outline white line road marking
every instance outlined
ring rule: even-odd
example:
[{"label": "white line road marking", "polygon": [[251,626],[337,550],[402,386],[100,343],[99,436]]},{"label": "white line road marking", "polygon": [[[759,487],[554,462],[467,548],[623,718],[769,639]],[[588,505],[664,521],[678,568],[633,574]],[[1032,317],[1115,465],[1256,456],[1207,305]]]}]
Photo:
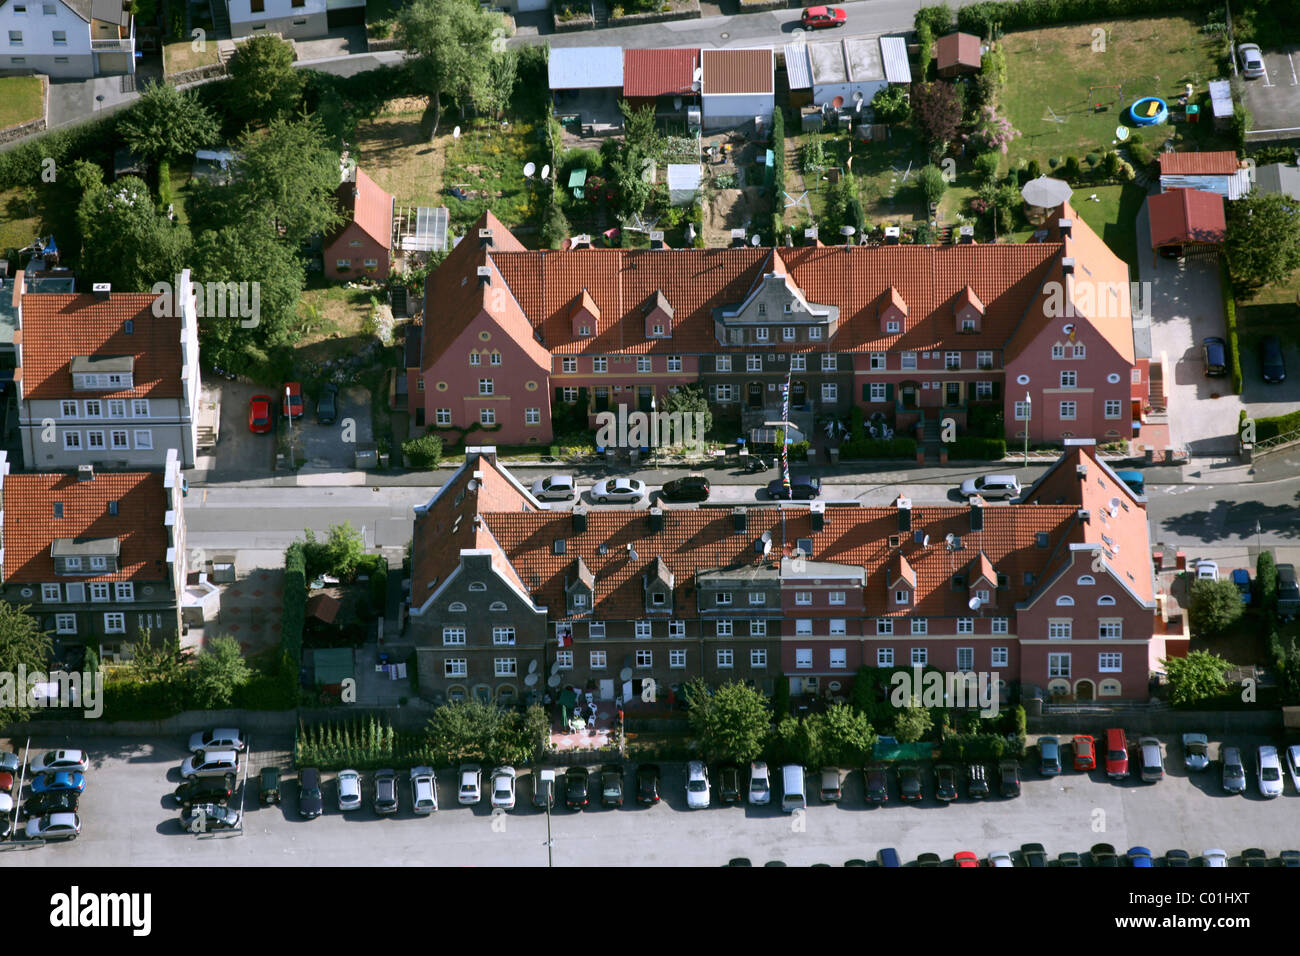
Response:
[{"label": "white line road marking", "polygon": [[1292,56],[1289,52],[1287,55],[1288,61],[1291,67],[1292,79],[1292,85],[1300,85],[1300,80],[1297,79],[1296,66]]}]

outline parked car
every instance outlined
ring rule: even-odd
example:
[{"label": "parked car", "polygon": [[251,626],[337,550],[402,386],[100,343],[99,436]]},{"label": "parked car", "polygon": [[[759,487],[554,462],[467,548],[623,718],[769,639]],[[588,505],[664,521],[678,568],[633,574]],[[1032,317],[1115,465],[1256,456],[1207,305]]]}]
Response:
[{"label": "parked car", "polygon": [[730,763],[725,763],[718,768],[718,791],[720,803],[725,804],[740,803],[744,796],[741,788],[741,771],[737,765]]},{"label": "parked car", "polygon": [[804,474],[792,474],[790,478],[790,485],[787,489],[782,478],[772,479],[767,486],[767,493],[769,498],[775,500],[812,500],[818,498],[821,492],[821,483],[820,478]]},{"label": "parked car", "polygon": [[1288,616],[1294,616],[1300,612],[1300,586],[1297,582],[1297,577],[1294,565],[1287,563],[1278,563],[1276,567],[1278,578],[1277,595],[1279,615]]},{"label": "parked car", "polygon": [[1283,787],[1281,767],[1276,748],[1270,745],[1262,745],[1257,748],[1257,781],[1261,796],[1268,798],[1278,797],[1282,794]]},{"label": "parked car", "polygon": [[513,809],[516,802],[516,788],[517,774],[513,767],[504,766],[496,768],[492,773],[491,780],[491,806],[495,809]]},{"label": "parked car", "polygon": [[374,790],[373,811],[378,815],[383,815],[395,813],[399,810],[399,800],[397,786],[397,775],[393,769],[382,769],[375,772],[374,777]]},{"label": "parked car", "polygon": [[237,809],[215,804],[196,804],[182,812],[180,819],[183,829],[197,833],[201,833],[235,829],[240,826],[241,816]]},{"label": "parked car", "polygon": [[1234,569],[1231,573],[1231,578],[1239,593],[1241,598],[1241,603],[1246,606],[1250,606],[1252,599],[1252,594],[1250,574],[1247,569]]},{"label": "parked car", "polygon": [[1286,752],[1286,767],[1294,788],[1299,795],[1300,793],[1300,745],[1294,745],[1287,748]]},{"label": "parked car", "polygon": [[1145,491],[1145,480],[1142,472],[1133,470],[1121,470],[1116,471],[1116,475],[1135,495],[1144,495]]},{"label": "parked car", "polygon": [[1167,851],[1164,857],[1166,867],[1181,868],[1188,868],[1191,864],[1191,860],[1190,855],[1187,851],[1180,849],[1172,849]]},{"label": "parked car", "polygon": [[979,477],[967,479],[961,483],[960,490],[962,496],[967,498],[978,494],[986,500],[1000,499],[1009,500],[1019,496],[1022,490],[1021,485],[1015,477],[1010,475],[987,475]]},{"label": "parked car", "polygon": [[218,728],[211,730],[196,732],[189,739],[189,748],[191,752],[210,750],[231,750],[242,753],[247,746],[240,731],[234,728]]},{"label": "parked car", "polygon": [[438,810],[436,783],[436,776],[432,767],[422,766],[411,769],[409,777],[412,791],[412,808],[416,814],[432,814]]},{"label": "parked car", "polygon": [[958,796],[956,777],[956,769],[952,764],[942,763],[935,766],[936,784],[936,799],[946,803],[956,800]]},{"label": "parked car", "polygon": [[623,768],[618,765],[606,765],[601,772],[601,789],[602,793],[601,800],[603,806],[610,807],[621,807],[623,803]]},{"label": "parked car", "polygon": [[33,775],[51,771],[72,771],[84,773],[88,770],[88,756],[83,750],[52,750],[43,754],[30,764],[29,770]]},{"label": "parked car", "polygon": [[924,795],[921,772],[918,766],[911,764],[902,764],[896,770],[898,781],[900,799],[904,801],[921,801]]},{"label": "parked car", "polygon": [[482,773],[481,766],[477,764],[461,765],[459,778],[460,782],[458,794],[458,802],[462,805],[476,805],[481,801],[482,795],[481,785],[482,781]]},{"label": "parked car", "polygon": [[181,776],[185,778],[200,777],[227,777],[233,781],[239,771],[238,753],[232,750],[207,750],[194,753],[183,761],[181,768]]},{"label": "parked car", "polygon": [[603,480],[596,483],[591,492],[592,499],[601,503],[615,502],[622,503],[636,503],[641,501],[646,495],[645,483],[637,479],[624,477]]},{"label": "parked car", "polygon": [[280,773],[278,769],[268,767],[261,770],[259,776],[259,804],[263,806],[278,805],[281,799],[280,782]]},{"label": "parked car", "polygon": [[959,851],[954,854],[953,861],[956,866],[960,868],[979,868],[979,858],[973,851]]},{"label": "parked car", "polygon": [[1119,862],[1114,847],[1106,842],[1093,845],[1089,852],[1090,865],[1094,867],[1119,867]]},{"label": "parked car", "polygon": [[282,414],[287,418],[294,420],[302,418],[304,414],[304,405],[301,384],[297,382],[288,382],[280,392],[283,396],[282,407]]},{"label": "parked car", "polygon": [[323,798],[320,773],[317,768],[305,768],[299,771],[299,794],[298,805],[299,815],[307,819],[315,819],[323,814]]},{"label": "parked car", "polygon": [[39,817],[50,813],[67,812],[73,812],[77,811],[80,794],[75,791],[54,791],[34,795],[28,798],[21,807],[23,817]]},{"label": "parked car", "polygon": [[1125,733],[1122,729],[1112,728],[1105,732],[1106,753],[1105,764],[1107,776],[1112,779],[1122,779],[1128,777],[1129,771],[1127,741]]},{"label": "parked car", "polygon": [[819,797],[822,802],[839,802],[842,796],[841,781],[841,773],[838,768],[828,767],[821,770],[820,780]]},{"label": "parked car", "polygon": [[1277,335],[1268,335],[1261,339],[1259,345],[1259,354],[1262,378],[1266,384],[1278,384],[1286,381],[1286,371],[1282,343]]},{"label": "parked car", "polygon": [[576,496],[576,484],[572,475],[552,475],[534,482],[531,488],[532,495],[539,500],[573,500]]},{"label": "parked car", "polygon": [[221,778],[198,778],[184,781],[173,792],[174,797],[182,808],[202,803],[226,803],[233,793],[233,787]]},{"label": "parked car", "polygon": [[0,788],[6,792],[12,790],[16,777],[21,767],[21,761],[17,754],[11,751],[0,751]]},{"label": "parked car", "polygon": [[1195,565],[1195,576],[1197,580],[1206,580],[1217,581],[1219,577],[1219,570],[1216,562],[1211,560],[1203,559],[1197,561]]},{"label": "parked car", "polygon": [[536,808],[554,808],[556,785],[556,775],[553,769],[547,768],[536,772],[534,779],[534,786],[533,803]]},{"label": "parked car", "polygon": [[1049,736],[1040,738],[1038,742],[1040,757],[1039,773],[1044,776],[1053,776],[1061,773],[1060,746],[1058,738]]},{"label": "parked car", "polygon": [[1225,791],[1231,793],[1244,793],[1246,786],[1245,771],[1239,748],[1234,746],[1222,746],[1220,754],[1222,765],[1222,786]]},{"label": "parked car", "polygon": [[265,434],[272,431],[272,401],[269,395],[255,395],[250,398],[248,412],[248,426],[251,433],[258,434]]},{"label": "parked car", "polygon": [[1090,735],[1076,735],[1072,741],[1073,765],[1074,771],[1090,771],[1096,769],[1096,739]]},{"label": "parked car", "polygon": [[864,770],[866,801],[871,804],[880,805],[888,802],[888,792],[887,771],[884,765],[874,764]]},{"label": "parked car", "polygon": [[987,864],[989,867],[1002,868],[1012,868],[1014,865],[1010,852],[1005,850],[999,850],[988,853]]},{"label": "parked car", "polygon": [[1210,761],[1208,755],[1209,749],[1208,737],[1201,733],[1184,733],[1182,737],[1185,770],[1198,771],[1205,769]]},{"label": "parked car", "polygon": [[1126,854],[1129,865],[1134,868],[1150,868],[1154,866],[1151,852],[1148,848],[1140,846],[1134,846],[1129,849]]},{"label": "parked car", "polygon": [[752,805],[765,805],[770,802],[771,790],[770,776],[767,764],[763,761],[754,761],[751,763],[748,802]]},{"label": "parked car", "polygon": [[1058,866],[1065,868],[1081,868],[1083,864],[1081,856],[1079,853],[1067,851],[1059,854],[1057,860]]},{"label": "parked car", "polygon": [[709,782],[705,766],[702,761],[691,761],[687,768],[687,776],[686,791],[688,808],[693,809],[708,808],[710,801]]},{"label": "parked car", "polygon": [[1216,848],[1202,850],[1202,861],[1204,866],[1214,868],[1227,868],[1227,854],[1224,850]]},{"label": "parked car", "polygon": [[920,853],[916,860],[917,867],[930,868],[942,866],[942,859],[938,854],[932,853]]},{"label": "parked car", "polygon": [[1257,78],[1266,76],[1266,71],[1260,48],[1256,43],[1242,43],[1237,45],[1237,51],[1243,78]]},{"label": "parked car", "polygon": [[31,786],[32,794],[39,794],[53,792],[70,791],[80,793],[84,791],[86,783],[84,774],[76,772],[61,771],[35,775]]},{"label": "parked car", "polygon": [[1154,783],[1160,781],[1164,777],[1163,758],[1159,739],[1152,736],[1144,736],[1139,739],[1138,745],[1141,762],[1141,779],[1145,782]]},{"label": "parked car", "polygon": [[983,799],[989,796],[990,790],[984,765],[979,763],[974,763],[969,765],[967,769],[968,795],[971,799]]},{"label": "parked car", "polygon": [[74,840],[80,832],[81,823],[77,814],[73,812],[59,812],[31,818],[26,822],[25,832],[27,839],[58,840]]},{"label": "parked car", "polygon": [[1028,843],[1022,845],[1020,849],[1022,860],[1025,866],[1032,868],[1047,868],[1048,861],[1044,846],[1038,843]]},{"label": "parked car", "polygon": [[1300,868],[1300,850],[1293,850],[1285,850],[1281,851],[1278,858],[1281,866],[1289,868]]},{"label": "parked car", "polygon": [[362,796],[361,792],[362,780],[360,773],[350,769],[346,769],[339,772],[337,776],[338,794],[338,807],[340,811],[347,812],[360,809],[362,805]]},{"label": "parked car", "polygon": [[1202,350],[1205,367],[1205,373],[1207,377],[1221,377],[1227,375],[1226,342],[1220,337],[1206,337],[1202,343]]},{"label": "parked car", "polygon": [[1020,796],[1021,788],[1019,774],[1019,764],[1014,760],[1004,760],[999,762],[1000,793],[1005,798],[1014,798]]},{"label": "parked car", "polygon": [[[655,764],[640,764],[636,771],[637,802],[646,805],[652,805],[658,803],[660,799],[660,788],[661,772],[659,766]],[[755,802],[752,782],[751,784],[751,803]],[[766,802],[765,798],[762,802]]]},{"label": "parked car", "polygon": [[674,502],[700,502],[708,500],[711,488],[707,478],[702,475],[691,475],[671,480],[663,484],[660,493],[660,498],[665,501]]},{"label": "parked car", "polygon": [[338,387],[331,383],[326,383],[321,386],[315,412],[317,423],[323,425],[333,425],[337,419],[337,403]]},{"label": "parked car", "polygon": [[1240,858],[1243,865],[1249,867],[1270,867],[1274,864],[1269,858],[1267,853],[1264,849],[1255,847],[1242,850]]},{"label": "parked car", "polygon": [[847,21],[847,12],[841,8],[822,6],[815,6],[804,9],[801,16],[801,25],[804,29],[813,30],[844,26]]},{"label": "parked car", "polygon": [[589,784],[590,774],[587,768],[579,766],[567,768],[564,776],[565,788],[565,802],[567,807],[572,810],[584,810],[589,803]]}]

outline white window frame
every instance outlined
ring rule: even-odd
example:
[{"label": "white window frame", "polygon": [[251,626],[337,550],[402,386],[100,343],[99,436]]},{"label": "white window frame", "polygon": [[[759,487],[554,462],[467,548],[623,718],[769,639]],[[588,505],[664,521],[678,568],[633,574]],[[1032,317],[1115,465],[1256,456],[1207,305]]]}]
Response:
[{"label": "white window frame", "polygon": [[747,372],[762,372],[762,356],[750,354],[746,356],[746,368]]},{"label": "white window frame", "polygon": [[882,402],[886,401],[887,392],[885,383],[870,383],[869,388],[869,402]]},{"label": "white window frame", "polygon": [[129,432],[124,429],[113,429],[109,431],[110,447],[114,450],[130,450],[130,445]]},{"label": "white window frame", "polygon": [[636,360],[637,368],[637,373],[648,373],[652,371],[652,361],[650,357],[646,356],[638,356]]},{"label": "white window frame", "polygon": [[104,614],[104,634],[119,634],[126,633],[125,613],[121,612],[108,612]]},{"label": "white window frame", "polygon": [[829,619],[829,624],[828,633],[832,636],[847,636],[847,619]]},{"label": "white window frame", "polygon": [[66,418],[78,418],[78,406],[76,400],[62,400],[60,404],[61,412],[61,417]]},{"label": "white window frame", "polygon": [[1123,669],[1122,660],[1123,656],[1122,652],[1100,652],[1098,655],[1098,671],[1101,673],[1120,673]]},{"label": "white window frame", "polygon": [[812,620],[808,618],[800,618],[795,620],[795,636],[812,636]]},{"label": "white window frame", "polygon": [[1049,653],[1047,662],[1049,679],[1069,679],[1071,675],[1071,653]]},{"label": "white window frame", "polygon": [[1062,370],[1060,373],[1060,388],[1076,388],[1078,379],[1076,370]]},{"label": "white window frame", "polygon": [[638,620],[634,622],[634,636],[638,639],[650,639],[652,636],[652,622],[645,620]]},{"label": "white window frame", "polygon": [[729,619],[720,619],[715,622],[715,635],[719,637],[729,637],[733,635],[733,622]]},{"label": "white window frame", "polygon": [[791,363],[791,371],[806,371],[806,355],[791,355],[790,359]]},{"label": "white window frame", "polygon": [[467,631],[465,627],[461,626],[444,626],[442,634],[442,644],[444,647],[459,646],[465,646],[467,638]]},{"label": "white window frame", "polygon": [[573,651],[568,649],[557,650],[556,654],[555,667],[560,670],[569,670],[573,669]]},{"label": "white window frame", "polygon": [[1123,639],[1123,621],[1121,617],[1114,619],[1099,619],[1098,624],[1098,639]]},{"label": "white window frame", "polygon": [[808,327],[808,338],[812,341],[817,341],[822,339],[822,328],[816,325]]},{"label": "white window frame", "polygon": [[107,603],[110,599],[110,587],[108,583],[98,582],[93,582],[89,584],[89,595],[92,603]]},{"label": "white window frame", "polygon": [[669,657],[669,665],[670,669],[684,669],[686,666],[686,650],[683,648],[673,648],[668,651]]},{"label": "white window frame", "polygon": [[715,371],[720,372],[732,372],[731,355],[717,355],[715,358]]},{"label": "white window frame", "polygon": [[153,448],[152,437],[152,431],[148,429],[135,429],[133,432],[133,439],[135,450],[150,450]]},{"label": "white window frame", "polygon": [[499,677],[512,677],[517,676],[518,669],[517,664],[517,658],[494,658],[494,676]]},{"label": "white window frame", "polygon": [[669,372],[681,372],[683,369],[682,361],[682,356],[678,355],[669,355],[666,360],[666,370]]},{"label": "white window frame", "polygon": [[495,412],[495,408],[490,407],[480,409],[479,415],[480,421],[480,425],[489,426],[496,424]]},{"label": "white window frame", "polygon": [[1014,417],[1016,421],[1025,421],[1029,420],[1030,410],[1031,412],[1032,402],[1016,401],[1014,404]]},{"label": "white window frame", "polygon": [[828,603],[833,606],[842,606],[846,604],[846,592],[842,591],[830,591],[828,594]]},{"label": "white window frame", "polygon": [[910,658],[911,666],[916,667],[918,666],[923,667],[928,665],[928,648],[924,647],[912,647],[910,650]]},{"label": "white window frame", "polygon": [[602,670],[607,668],[607,651],[603,650],[593,650],[589,652],[589,668],[593,670]]},{"label": "white window frame", "polygon": [[767,636],[767,623],[766,619],[757,619],[749,621],[749,636],[754,637],[763,637]]},{"label": "white window frame", "polygon": [[467,676],[467,658],[448,658],[444,660],[444,676],[448,678],[458,677],[462,678]]},{"label": "white window frame", "polygon": [[516,642],[516,632],[514,627],[510,626],[503,626],[501,627],[493,627],[492,631],[493,635],[493,646],[515,646]]},{"label": "white window frame", "polygon": [[525,408],[525,425],[538,425],[541,423],[540,414],[540,408]]},{"label": "white window frame", "polygon": [[685,622],[678,620],[669,621],[669,638],[685,638]]},{"label": "white window frame", "polygon": [[593,621],[589,623],[588,632],[589,638],[596,639],[603,639],[606,635],[606,626],[604,621]]},{"label": "white window frame", "polygon": [[62,599],[62,590],[61,585],[57,583],[51,584],[46,583],[41,585],[41,595],[42,603],[60,603]]},{"label": "white window frame", "polygon": [[86,431],[86,445],[88,450],[104,450],[106,447],[106,435],[104,431],[100,429],[95,429]]},{"label": "white window frame", "polygon": [[728,606],[732,605],[733,596],[731,591],[719,591],[714,594],[715,602],[715,606]]},{"label": "white window frame", "polygon": [[1072,619],[1049,619],[1048,624],[1048,638],[1066,640],[1072,639]]},{"label": "white window frame", "polygon": [[481,365],[481,358],[480,353],[472,350],[469,354],[469,365],[476,367]]},{"label": "white window frame", "polygon": [[965,673],[974,670],[974,647],[967,647],[958,647],[956,653],[956,668],[958,672]]},{"label": "white window frame", "polygon": [[959,351],[949,351],[944,353],[944,366],[945,370],[960,370],[962,366],[962,353]]},{"label": "white window frame", "polygon": [[62,635],[75,635],[77,631],[75,614],[62,613],[55,615],[56,627],[56,633]]},{"label": "white window frame", "polygon": [[957,621],[957,634],[973,634],[974,630],[973,626],[974,622],[972,618],[959,618]]},{"label": "white window frame", "polygon": [[716,385],[716,401],[721,402],[729,402],[733,401],[733,389],[731,383],[720,383]]},{"label": "white window frame", "polygon": [[1077,420],[1077,402],[1073,401],[1061,401],[1059,404],[1059,418],[1063,421],[1072,421]]},{"label": "white window frame", "polygon": [[132,399],[132,417],[139,418],[146,418],[150,417],[149,401],[146,399]]},{"label": "white window frame", "polygon": [[833,382],[825,382],[821,384],[821,400],[824,402],[838,402],[838,384]]},{"label": "white window frame", "polygon": [[63,446],[64,450],[81,450],[82,446],[81,435],[80,431],[68,430],[63,432]]},{"label": "white window frame", "polygon": [[872,370],[885,370],[887,366],[886,352],[872,352],[870,355],[870,361],[869,368]]},{"label": "white window frame", "polygon": [[877,618],[876,623],[876,631],[877,635],[894,635],[894,623],[892,619],[888,618]]},{"label": "white window frame", "polygon": [[910,634],[919,636],[928,634],[928,618],[910,618]]},{"label": "white window frame", "polygon": [[592,372],[595,374],[604,374],[608,372],[608,359],[605,357],[594,357],[592,361]]},{"label": "white window frame", "polygon": [[806,606],[812,604],[812,591],[795,591],[795,605]]},{"label": "white window frame", "polygon": [[1122,401],[1115,399],[1107,399],[1104,404],[1104,418],[1109,419],[1119,419],[1122,415]]},{"label": "white window frame", "polygon": [[759,669],[766,668],[767,664],[767,650],[764,648],[750,648],[750,665],[751,669]]},{"label": "white window frame", "polygon": [[653,650],[640,648],[635,651],[635,666],[640,669],[644,669],[653,667]]},{"label": "white window frame", "polygon": [[114,586],[114,600],[120,602],[130,602],[134,601],[134,586],[132,582],[117,582]]},{"label": "white window frame", "polygon": [[889,647],[879,647],[876,652],[876,666],[881,668],[894,666],[894,649]]},{"label": "white window frame", "polygon": [[813,665],[813,656],[811,648],[797,648],[795,651],[795,667],[798,669],[811,669]]},{"label": "white window frame", "polygon": [[838,355],[831,353],[825,353],[821,355],[821,372],[834,372],[838,371]]},{"label": "white window frame", "polygon": [[576,357],[561,357],[561,373],[577,373],[577,362]]},{"label": "white window frame", "polygon": [[727,648],[720,648],[716,650],[716,667],[719,669],[730,669],[734,668],[734,650]]},{"label": "white window frame", "polygon": [[1009,618],[1005,617],[994,617],[992,620],[992,634],[1009,634]]},{"label": "white window frame", "polygon": [[991,647],[990,666],[994,668],[1009,666],[1009,647],[1003,646]]},{"label": "white window frame", "polygon": [[839,647],[831,647],[829,651],[828,667],[831,669],[847,669],[847,648]]},{"label": "white window frame", "polygon": [[755,341],[759,343],[765,343],[769,341],[769,329],[764,326],[754,328],[755,336]]},{"label": "white window frame", "polygon": [[1065,356],[1065,349],[1063,344],[1055,344],[1051,346],[1051,358],[1054,360],[1063,360]]},{"label": "white window frame", "polygon": [[917,353],[913,351],[900,353],[900,369],[905,370],[915,370],[917,367]]},{"label": "white window frame", "polygon": [[908,605],[910,602],[910,591],[906,589],[896,589],[894,592],[894,603],[897,605]]}]

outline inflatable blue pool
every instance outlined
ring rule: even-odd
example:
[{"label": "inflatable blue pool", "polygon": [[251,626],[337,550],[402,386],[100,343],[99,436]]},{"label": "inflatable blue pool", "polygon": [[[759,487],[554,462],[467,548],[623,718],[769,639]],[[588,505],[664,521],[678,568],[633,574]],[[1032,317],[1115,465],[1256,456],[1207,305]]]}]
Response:
[{"label": "inflatable blue pool", "polygon": [[1156,125],[1166,122],[1168,115],[1167,105],[1163,99],[1156,97],[1145,97],[1135,101],[1129,108],[1130,115],[1135,124],[1139,126],[1147,126]]}]

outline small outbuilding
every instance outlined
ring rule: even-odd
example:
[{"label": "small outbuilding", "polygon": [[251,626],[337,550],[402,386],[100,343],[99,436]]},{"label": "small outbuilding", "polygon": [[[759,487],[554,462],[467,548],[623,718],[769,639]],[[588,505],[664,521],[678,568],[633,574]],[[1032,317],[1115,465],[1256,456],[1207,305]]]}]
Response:
[{"label": "small outbuilding", "polygon": [[774,52],[770,49],[704,49],[701,54],[702,60],[701,98],[703,127],[706,132],[740,127],[757,122],[764,134],[770,130],[775,105]]},{"label": "small outbuilding", "polygon": [[700,193],[702,178],[702,168],[700,164],[667,164],[667,186],[670,203],[675,206],[683,206],[692,204]]},{"label": "small outbuilding", "polygon": [[1215,248],[1222,244],[1226,235],[1226,224],[1223,195],[1192,189],[1172,189],[1148,197],[1148,212],[1153,253],[1153,259],[1162,249],[1175,251],[1178,256],[1197,248]]},{"label": "small outbuilding", "polygon": [[951,78],[963,75],[979,73],[981,67],[982,57],[980,39],[974,35],[955,31],[939,39],[935,46],[936,65],[938,76],[942,78]]},{"label": "small outbuilding", "polygon": [[1227,151],[1190,152],[1163,152],[1159,154],[1161,190],[1180,189],[1190,189],[1217,193],[1229,200],[1236,200],[1248,194],[1251,188],[1249,170],[1239,161],[1235,152]]},{"label": "small outbuilding", "polygon": [[1284,194],[1295,200],[1300,200],[1300,166],[1273,163],[1257,167],[1255,173],[1255,190],[1264,194]]}]

